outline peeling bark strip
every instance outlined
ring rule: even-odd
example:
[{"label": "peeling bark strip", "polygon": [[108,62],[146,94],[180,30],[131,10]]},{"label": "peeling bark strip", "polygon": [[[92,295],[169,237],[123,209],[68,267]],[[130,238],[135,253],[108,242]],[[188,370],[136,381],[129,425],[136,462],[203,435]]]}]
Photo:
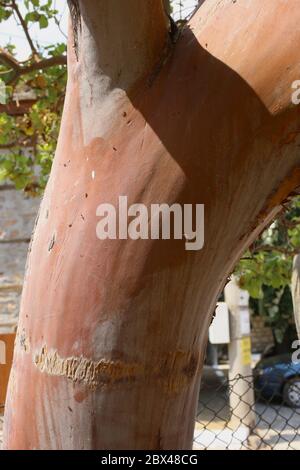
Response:
[{"label": "peeling bark strip", "polygon": [[40,371],[55,376],[64,376],[70,379],[74,382],[82,382],[92,388],[96,388],[122,381],[131,379],[142,373],[141,367],[135,364],[126,364],[120,361],[113,361],[102,359],[98,361],[94,361],[90,359],[82,357],[75,357],[61,358],[57,351],[48,351],[46,346],[43,346],[40,353],[36,354],[33,361]]},{"label": "peeling bark strip", "polygon": [[81,32],[81,17],[79,4],[79,0],[68,0],[68,5],[69,7],[72,24],[73,32],[73,45],[77,61],[79,60],[79,35]]},{"label": "peeling bark strip", "polygon": [[47,347],[43,346],[40,352],[34,356],[34,362],[36,366],[41,372],[54,376],[63,376],[75,382],[81,382],[93,389],[116,385],[119,383],[142,381],[152,381],[155,377],[162,382],[165,389],[170,392],[174,392],[178,391],[190,383],[196,373],[198,365],[198,360],[196,355],[179,351],[168,354],[167,358],[161,360],[156,366],[133,363],[128,363],[103,359],[96,361],[83,357],[84,356],[61,358],[56,350],[48,351]]}]

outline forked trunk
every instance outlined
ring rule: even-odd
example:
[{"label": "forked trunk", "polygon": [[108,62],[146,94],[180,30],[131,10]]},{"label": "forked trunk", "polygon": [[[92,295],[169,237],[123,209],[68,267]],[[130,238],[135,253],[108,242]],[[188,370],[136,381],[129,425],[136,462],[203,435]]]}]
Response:
[{"label": "forked trunk", "polygon": [[[300,182],[300,111],[291,105],[292,82],[300,78],[300,12],[298,0],[222,0],[206,0],[173,46],[168,35],[168,27],[161,0],[86,0],[72,3],[74,38],[70,38],[68,87],[59,142],[50,179],[42,204],[28,261],[13,368],[6,407],[4,445],[8,449],[186,449],[191,447],[199,386],[208,329],[217,298],[240,255],[265,225],[280,210],[282,201]],[[97,207],[102,203],[110,203],[117,207],[119,196],[128,196],[128,204],[179,203],[205,204],[205,245],[201,251],[187,251],[184,240],[99,240],[96,235]]]}]

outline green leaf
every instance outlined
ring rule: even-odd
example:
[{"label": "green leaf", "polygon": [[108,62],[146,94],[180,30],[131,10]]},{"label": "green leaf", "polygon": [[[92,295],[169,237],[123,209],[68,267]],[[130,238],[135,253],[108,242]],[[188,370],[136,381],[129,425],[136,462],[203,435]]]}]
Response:
[{"label": "green leaf", "polygon": [[40,15],[39,22],[40,29],[43,29],[48,27],[48,20],[46,16],[44,15]]},{"label": "green leaf", "polygon": [[34,22],[39,21],[40,17],[41,16],[37,13],[39,12],[34,11],[33,12],[29,12],[25,15],[25,19],[24,17],[26,23],[30,22]]}]

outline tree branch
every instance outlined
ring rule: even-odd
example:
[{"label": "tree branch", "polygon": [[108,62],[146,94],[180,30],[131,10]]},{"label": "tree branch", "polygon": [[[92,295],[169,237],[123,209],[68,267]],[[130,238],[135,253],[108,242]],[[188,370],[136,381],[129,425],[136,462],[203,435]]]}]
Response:
[{"label": "tree branch", "polygon": [[14,70],[18,70],[20,67],[19,63],[18,62],[11,54],[0,47],[0,62],[1,62]]},{"label": "tree branch", "polygon": [[33,142],[32,138],[26,138],[22,139],[9,142],[5,144],[0,144],[0,148],[1,150],[10,149],[17,147],[28,148],[32,148],[33,146]]},{"label": "tree branch", "polygon": [[23,75],[31,72],[37,70],[41,70],[54,66],[62,65],[66,65],[67,63],[67,56],[63,55],[58,55],[60,56],[56,56],[44,59],[26,66],[20,66],[18,72],[19,75]]},{"label": "tree branch", "polygon": [[12,7],[16,14],[19,20],[25,34],[27,40],[31,49],[32,53],[35,58],[38,58],[38,53],[32,40],[29,33],[27,25],[17,5],[15,0],[12,0],[12,4],[11,2]]},{"label": "tree branch", "polygon": [[19,144],[18,143],[17,141],[12,141],[14,142],[10,142],[6,144],[0,144],[0,148],[1,150],[4,149],[10,149],[15,147]]},{"label": "tree branch", "polygon": [[[162,0],[149,0],[145,2],[138,0],[128,0],[124,3],[117,0],[72,0],[68,3],[72,5],[77,4],[79,8],[76,13],[73,23],[73,36],[68,40],[73,42],[79,52],[78,59],[82,64],[84,71],[91,81],[98,78],[99,86],[103,87],[103,83],[108,84],[111,89],[117,87],[127,91],[141,78],[152,72],[166,54],[168,42],[168,19],[165,12]],[[100,94],[102,97],[107,90],[102,90]],[[103,81],[100,77],[104,76],[108,79]],[[81,27],[74,27],[80,22]],[[95,54],[96,49],[102,52]],[[93,19],[97,17],[97,23]]]},{"label": "tree branch", "polygon": [[[28,65],[22,65],[10,54],[2,48],[0,48],[0,62],[6,65],[12,69],[13,73],[12,77],[8,80],[7,84],[13,84],[22,76],[36,70],[42,70],[54,66],[67,64],[67,55],[62,55],[56,56],[40,60],[38,62],[34,62]],[[6,72],[8,73],[12,71],[11,70]]]},{"label": "tree branch", "polygon": [[[269,252],[273,251],[284,254],[288,256],[293,256],[299,253],[299,249],[295,250],[290,249],[273,245],[262,245],[258,247],[257,247],[253,250],[251,250],[251,254],[256,254],[260,252]],[[241,258],[244,259],[253,259],[248,257],[249,258]]]}]

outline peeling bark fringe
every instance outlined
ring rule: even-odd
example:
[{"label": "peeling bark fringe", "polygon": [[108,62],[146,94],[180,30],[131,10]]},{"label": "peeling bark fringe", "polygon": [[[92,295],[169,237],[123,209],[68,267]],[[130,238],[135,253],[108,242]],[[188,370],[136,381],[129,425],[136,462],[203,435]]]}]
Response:
[{"label": "peeling bark fringe", "polygon": [[[110,386],[116,386],[125,382],[129,383],[146,381],[150,383],[157,379],[162,383],[164,390],[170,393],[177,393],[183,388],[187,387],[196,374],[199,361],[199,357],[198,353],[186,352],[179,350],[171,352],[164,357],[154,365],[150,364],[127,363],[119,360],[115,361],[103,358],[97,361],[81,356],[79,357],[61,357],[56,350],[50,350],[49,352],[45,344],[34,356],[33,359],[35,365],[42,373],[46,373],[53,376],[58,376],[65,377],[74,382],[82,382],[92,389],[102,388]],[[22,350],[27,353],[30,349],[30,345],[24,332],[20,338]]]},{"label": "peeling bark fringe", "polygon": [[73,36],[74,40],[73,45],[77,61],[79,60],[79,33],[81,33],[81,17],[79,4],[79,0],[68,0],[68,4],[70,12],[73,30]]}]

